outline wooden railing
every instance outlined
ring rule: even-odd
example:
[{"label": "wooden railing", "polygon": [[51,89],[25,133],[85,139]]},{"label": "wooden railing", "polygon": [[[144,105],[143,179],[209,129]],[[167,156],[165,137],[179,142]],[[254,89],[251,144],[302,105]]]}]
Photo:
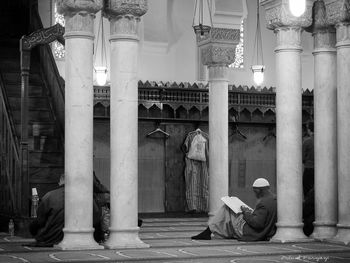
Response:
[{"label": "wooden railing", "polygon": [[[42,75],[45,85],[49,90],[50,106],[55,114],[55,116],[58,122],[56,122],[57,128],[61,137],[61,141],[64,142],[64,113],[65,106],[64,99],[64,88],[65,84],[64,80],[60,75],[57,67],[56,62],[53,56],[51,48],[49,44],[42,44],[37,46],[39,53],[40,63]],[[33,8],[32,13],[31,30],[34,31],[44,28],[43,27],[37,8]]]},{"label": "wooden railing", "polygon": [[14,125],[8,111],[9,106],[1,75],[0,76],[0,137],[0,149],[1,153],[0,162],[1,175],[0,180],[0,206],[2,207],[1,212],[9,216],[17,215],[22,212],[22,209],[26,209],[25,205],[27,200],[22,200],[22,195],[17,194],[22,192],[23,182],[21,177],[20,168],[19,143],[15,134]]},{"label": "wooden railing", "polygon": [[[147,110],[154,106],[163,111],[165,104],[176,111],[180,106],[188,110],[195,106],[200,112],[208,108],[209,98],[208,86],[201,83],[192,85],[187,83],[174,84],[166,83],[157,83],[148,81],[144,83],[140,81],[138,84],[138,93],[139,105],[143,105]],[[258,110],[263,113],[268,111],[275,112],[275,88],[270,88],[258,89],[239,86],[229,86],[229,92],[228,97],[229,109],[234,109],[238,114],[245,110],[252,113],[253,111]],[[94,101],[95,107],[109,107],[110,91],[108,86],[102,87],[94,86]],[[313,93],[307,90],[302,93],[302,102],[303,110],[309,113],[310,117],[313,113]],[[109,117],[108,111],[101,111],[94,117]]]}]

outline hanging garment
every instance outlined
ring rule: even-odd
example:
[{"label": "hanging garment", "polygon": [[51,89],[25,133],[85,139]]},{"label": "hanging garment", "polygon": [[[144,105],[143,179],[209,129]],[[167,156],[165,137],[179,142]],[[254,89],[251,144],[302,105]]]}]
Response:
[{"label": "hanging garment", "polygon": [[186,154],[185,161],[185,173],[184,171],[186,190],[186,196],[187,206],[189,211],[204,212],[208,211],[209,184],[208,163],[208,147],[209,139],[207,134],[198,129],[197,130],[188,134],[183,145],[184,150]]}]

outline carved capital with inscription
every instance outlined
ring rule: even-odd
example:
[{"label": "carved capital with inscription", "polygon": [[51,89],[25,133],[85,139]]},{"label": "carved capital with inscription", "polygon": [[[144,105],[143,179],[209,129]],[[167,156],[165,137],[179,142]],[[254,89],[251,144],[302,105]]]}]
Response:
[{"label": "carved capital with inscription", "polygon": [[329,23],[335,25],[339,23],[344,23],[350,22],[350,0],[324,0],[326,8],[327,16]]},{"label": "carved capital with inscription", "polygon": [[56,0],[58,13],[63,14],[65,18],[65,38],[73,36],[80,36],[84,37],[93,38],[93,32],[94,24],[93,20],[97,12],[102,9],[103,4],[103,0]]},{"label": "carved capital with inscription", "polygon": [[277,28],[284,27],[309,27],[312,23],[312,10],[313,0],[306,0],[306,9],[303,15],[299,17],[295,17],[290,11],[289,6],[289,0],[261,0],[260,5],[264,7],[266,12],[266,16],[267,28],[273,30]]},{"label": "carved capital with inscription", "polygon": [[212,28],[209,34],[203,37],[197,36],[197,43],[201,53],[202,63],[205,65],[228,65],[234,62],[235,58],[235,51],[236,47],[239,42],[240,38],[240,30],[238,29],[216,28]]}]

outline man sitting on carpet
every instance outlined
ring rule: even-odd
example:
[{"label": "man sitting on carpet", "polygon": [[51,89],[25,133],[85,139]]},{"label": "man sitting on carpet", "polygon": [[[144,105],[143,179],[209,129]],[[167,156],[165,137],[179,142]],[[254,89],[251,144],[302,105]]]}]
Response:
[{"label": "man sitting on carpet", "polygon": [[[51,247],[54,245],[59,243],[63,238],[64,216],[64,174],[62,174],[59,180],[59,186],[57,189],[50,191],[44,195],[38,207],[37,214],[37,218],[30,224],[29,228],[30,232],[36,240],[36,243],[28,245],[42,247]],[[93,221],[94,227],[100,224],[99,220],[100,216],[100,212],[98,207],[94,201],[93,208]]]},{"label": "man sitting on carpet", "polygon": [[208,226],[204,231],[197,235],[192,237],[192,239],[199,240],[211,240],[211,233],[223,238],[231,238],[243,241],[259,241],[268,240],[275,234],[276,230],[275,224],[277,221],[277,201],[275,195],[271,193],[269,182],[263,178],[257,178],[253,184],[253,190],[258,201],[254,210],[252,211],[248,208],[243,206],[241,207],[242,213],[236,214],[227,206],[223,205],[209,221]]}]

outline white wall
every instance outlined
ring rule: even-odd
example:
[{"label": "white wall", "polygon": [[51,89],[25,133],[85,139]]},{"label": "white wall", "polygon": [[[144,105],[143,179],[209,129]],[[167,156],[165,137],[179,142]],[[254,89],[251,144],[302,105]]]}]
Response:
[{"label": "white wall", "polygon": [[[139,79],[143,81],[147,80],[152,81],[188,82],[192,83],[197,80],[197,49],[194,32],[193,33],[192,24],[194,9],[194,0],[148,0],[149,11],[142,17],[140,26]],[[231,68],[229,72],[229,83],[236,85],[243,85],[252,86],[254,85],[250,68],[252,61],[252,53],[254,44],[256,25],[256,1],[246,0],[247,6],[248,14],[245,20],[244,37],[244,69],[235,69]],[[265,28],[265,10],[261,6],[260,13],[264,59],[265,65],[265,81],[262,85],[268,87],[275,86],[275,58],[274,49],[276,45],[274,32]],[[302,73],[303,89],[313,89],[313,58],[312,56],[313,42],[311,34],[304,32],[302,38],[302,44],[304,51],[302,54]],[[39,10],[45,27],[50,25],[50,19],[52,7],[48,0],[39,0]],[[107,58],[109,61],[109,23],[107,19],[104,19],[105,33],[105,37],[107,48]],[[60,73],[64,78],[64,63],[61,61],[57,61]],[[98,13],[95,20],[95,34],[97,38],[98,25],[100,17],[100,13]],[[97,63],[100,57],[99,52],[101,45],[99,41],[99,47],[97,53]]]},{"label": "white wall", "polygon": [[[252,74],[250,68],[252,61],[252,54],[254,46],[256,26],[256,15],[257,5],[256,1],[247,0],[248,12],[248,16],[245,22],[244,35],[244,69],[231,69],[229,75],[230,84],[241,85],[254,86]],[[275,58],[274,49],[276,46],[276,38],[273,31],[266,29],[265,12],[264,7],[260,7],[260,21],[262,36],[263,49],[264,63],[266,67],[265,70],[265,80],[262,86],[271,87],[275,87],[276,83],[275,74]],[[312,56],[313,42],[311,34],[303,32],[302,39],[302,45],[304,50],[302,54],[302,89],[313,89],[313,58]]]}]

